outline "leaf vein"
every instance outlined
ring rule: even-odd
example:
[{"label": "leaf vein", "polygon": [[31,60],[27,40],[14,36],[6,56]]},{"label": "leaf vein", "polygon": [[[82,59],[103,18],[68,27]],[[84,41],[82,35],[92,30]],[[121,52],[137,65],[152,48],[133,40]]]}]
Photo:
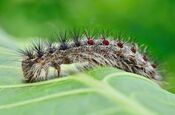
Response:
[{"label": "leaf vein", "polygon": [[92,92],[96,91],[95,90],[88,88],[89,89],[81,88],[83,89],[79,89],[65,92],[61,93],[52,94],[48,96],[38,97],[40,98],[31,99],[24,101],[19,102],[5,105],[0,106],[0,109],[6,109],[20,106],[33,103],[39,102],[50,99],[55,98],[66,96],[74,95],[82,93]]}]

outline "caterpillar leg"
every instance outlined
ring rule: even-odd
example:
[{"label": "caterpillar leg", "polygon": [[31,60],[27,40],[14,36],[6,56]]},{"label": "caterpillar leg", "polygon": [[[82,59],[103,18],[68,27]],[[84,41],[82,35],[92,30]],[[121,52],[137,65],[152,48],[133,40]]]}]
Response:
[{"label": "caterpillar leg", "polygon": [[57,72],[57,76],[60,77],[60,73],[61,69],[60,65],[58,63],[52,62],[53,67],[55,68]]},{"label": "caterpillar leg", "polygon": [[60,77],[60,73],[61,69],[60,65],[58,65],[54,68],[57,70],[58,77]]}]

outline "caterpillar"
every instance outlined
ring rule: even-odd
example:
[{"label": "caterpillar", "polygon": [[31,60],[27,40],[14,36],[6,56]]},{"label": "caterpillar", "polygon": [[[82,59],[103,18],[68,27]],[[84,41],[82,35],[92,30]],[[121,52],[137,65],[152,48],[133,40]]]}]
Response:
[{"label": "caterpillar", "polygon": [[[141,75],[155,81],[160,81],[162,77],[157,70],[157,65],[149,61],[148,57],[145,53],[141,51],[136,43],[131,43],[118,38],[114,39],[109,38],[102,34],[97,36],[87,34],[87,32],[81,34],[74,32],[68,35],[65,31],[64,34],[60,34],[58,37],[60,42],[56,42],[42,41],[34,42],[30,48],[21,49],[19,52],[22,54],[22,62],[21,62],[24,79],[28,82],[33,82],[41,80],[41,79],[46,80],[48,79],[49,68],[53,68],[56,72],[58,77],[60,77],[60,70],[61,72],[60,64],[66,64],[79,63],[81,64],[87,62],[83,68],[87,69],[92,68],[96,66],[106,66],[115,67],[125,71]],[[68,41],[68,37],[73,39]]]}]

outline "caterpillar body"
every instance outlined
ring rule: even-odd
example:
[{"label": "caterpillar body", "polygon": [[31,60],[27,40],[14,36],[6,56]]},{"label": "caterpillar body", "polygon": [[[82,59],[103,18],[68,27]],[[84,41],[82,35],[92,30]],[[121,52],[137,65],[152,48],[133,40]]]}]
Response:
[{"label": "caterpillar body", "polygon": [[61,69],[60,66],[62,64],[82,63],[87,62],[84,68],[92,68],[96,66],[106,66],[115,67],[123,70],[129,72],[135,73],[146,77],[152,80],[157,81],[161,81],[161,76],[157,70],[156,65],[151,63],[148,59],[145,53],[141,53],[141,52],[137,44],[130,43],[123,40],[117,39],[111,40],[107,37],[102,36],[95,37],[98,39],[94,39],[94,36],[92,36],[85,34],[82,35],[76,34],[71,37],[73,41],[67,41],[66,32],[64,36],[59,35],[59,43],[55,42],[51,43],[52,42],[41,42],[41,41],[34,43],[31,48],[27,48],[19,51],[22,53],[22,69],[24,77],[27,82],[34,82],[42,79],[47,80],[48,78],[49,68],[54,68],[56,71],[59,78]]}]

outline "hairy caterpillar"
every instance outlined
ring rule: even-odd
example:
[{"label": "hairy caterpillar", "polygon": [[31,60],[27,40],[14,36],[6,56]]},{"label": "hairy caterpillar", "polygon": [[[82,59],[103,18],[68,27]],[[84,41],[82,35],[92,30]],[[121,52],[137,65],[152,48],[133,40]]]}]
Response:
[{"label": "hairy caterpillar", "polygon": [[27,48],[19,51],[22,53],[23,60],[22,61],[22,68],[23,74],[27,82],[32,82],[37,81],[41,79],[48,79],[49,68],[52,67],[57,71],[57,75],[59,78],[61,69],[60,66],[62,64],[81,63],[88,62],[83,68],[90,68],[96,66],[96,65],[101,66],[109,66],[118,68],[123,70],[141,75],[153,80],[157,81],[161,81],[161,77],[156,69],[156,65],[151,63],[147,58],[146,54],[142,54],[136,43],[132,43],[126,42],[120,39],[111,40],[103,35],[96,36],[96,40],[94,36],[86,34],[81,34],[74,32],[71,35],[72,41],[68,41],[67,33],[65,31],[64,36],[60,34],[59,38],[59,42],[43,42],[41,41],[33,43],[33,45],[31,48]]}]

